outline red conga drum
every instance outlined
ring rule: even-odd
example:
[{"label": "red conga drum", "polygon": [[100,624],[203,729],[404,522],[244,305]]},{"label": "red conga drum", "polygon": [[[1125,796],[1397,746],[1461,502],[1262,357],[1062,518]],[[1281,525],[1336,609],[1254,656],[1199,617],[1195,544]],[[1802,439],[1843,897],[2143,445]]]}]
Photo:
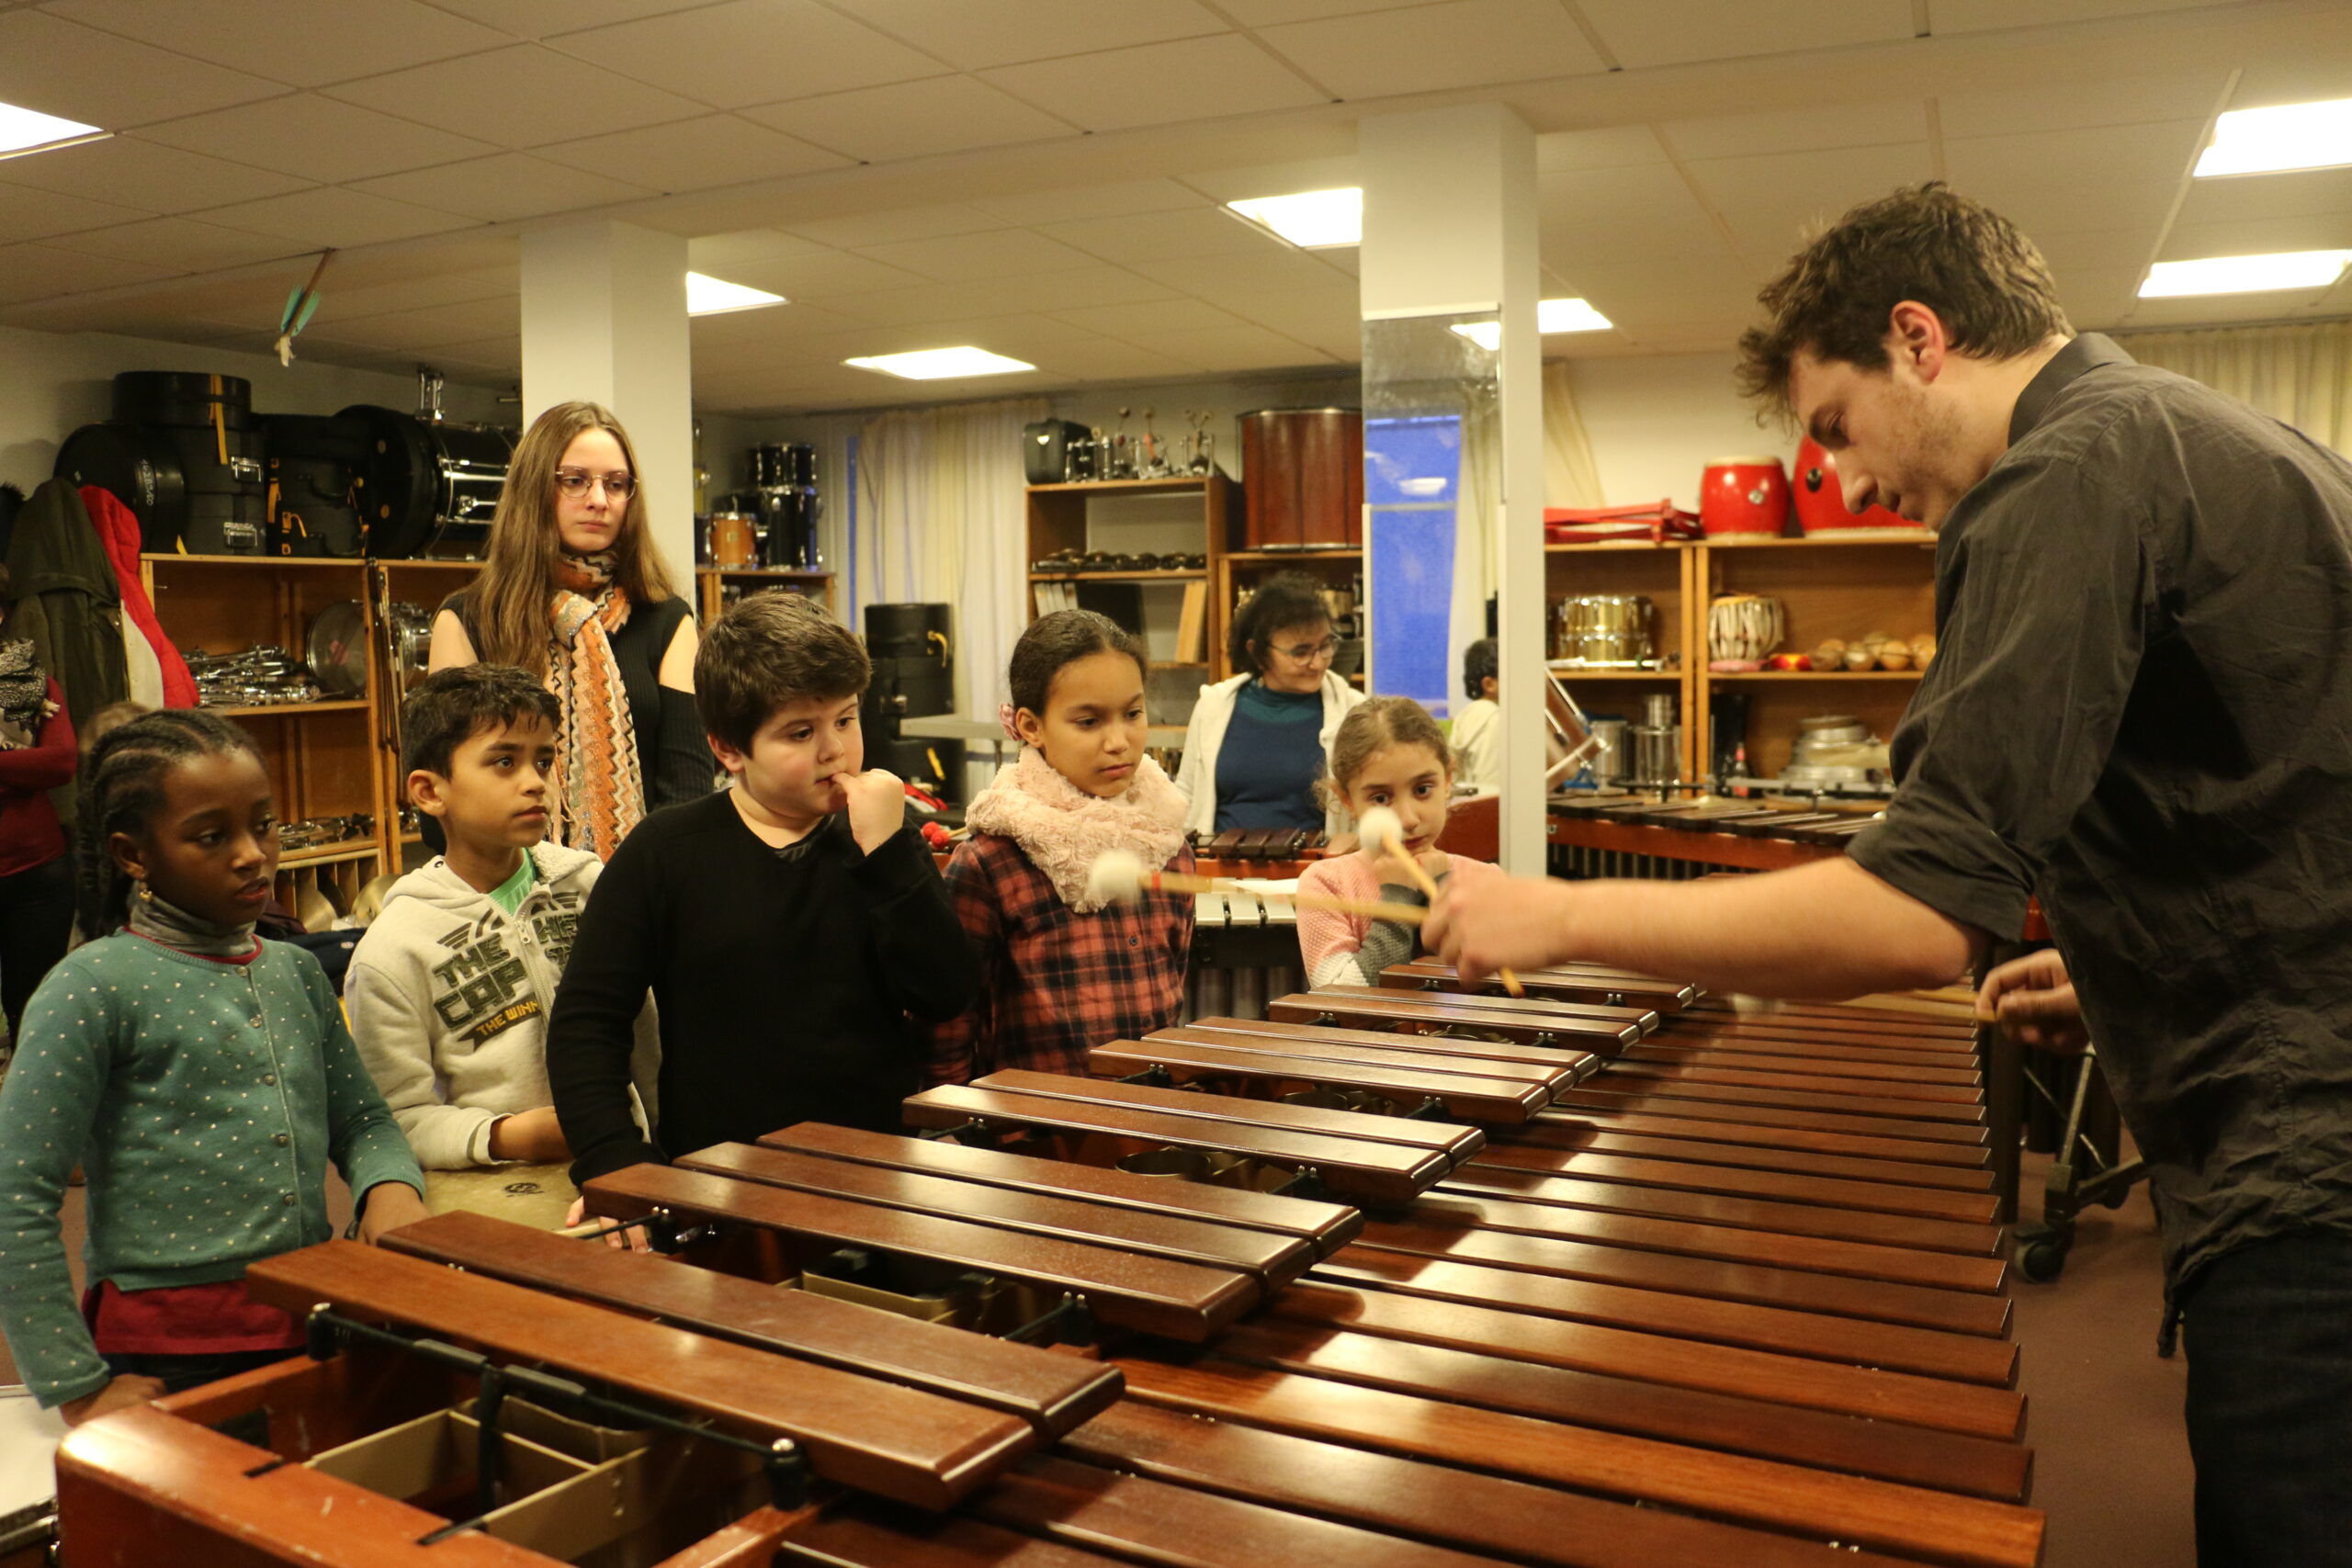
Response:
[{"label": "red conga drum", "polygon": [[1710,462],[1703,468],[1699,510],[1702,532],[1709,537],[1734,535],[1779,536],[1790,513],[1790,487],[1781,462],[1775,457],[1729,457]]},{"label": "red conga drum", "polygon": [[1888,509],[1873,504],[1859,513],[1848,511],[1834,457],[1808,437],[1802,441],[1794,460],[1793,508],[1804,535],[1865,528],[1917,527]]}]

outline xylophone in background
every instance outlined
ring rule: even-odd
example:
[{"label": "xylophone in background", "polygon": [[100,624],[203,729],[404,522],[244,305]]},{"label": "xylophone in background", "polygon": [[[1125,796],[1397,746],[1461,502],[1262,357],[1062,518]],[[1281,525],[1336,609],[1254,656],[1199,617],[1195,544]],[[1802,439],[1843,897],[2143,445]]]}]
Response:
[{"label": "xylophone in background", "polygon": [[1844,853],[1846,842],[1872,824],[1877,813],[1855,808],[1819,810],[1782,804],[1722,798],[1661,801],[1653,797],[1604,798],[1554,795],[1547,801],[1547,834],[1555,870],[1573,876],[1685,880],[1727,869],[1773,870]]},{"label": "xylophone in background", "polygon": [[1195,923],[1182,1018],[1221,1015],[1252,1019],[1263,1018],[1270,1000],[1299,989],[1304,981],[1295,911],[1288,903],[1273,902],[1239,891],[1195,894]]},{"label": "xylophone in background", "polygon": [[927,1139],[807,1124],[590,1182],[591,1210],[656,1235],[660,1253],[625,1252],[462,1213],[420,1222],[375,1250],[333,1242],[254,1267],[255,1292],[311,1317],[314,1356],[88,1424],[60,1450],[64,1562],[694,1565],[805,1562],[892,1568],[1076,1568],[1107,1562],[1442,1568],[1489,1561],[1602,1568],[1836,1568],[1909,1562],[2026,1568],[2041,1551],[1968,1043],[1938,1021],[1828,1006],[1746,1017],[1674,984],[1584,968],[1528,974],[1526,1000],[1463,994],[1442,966],[1412,964],[1374,987],[1278,997],[1265,1022],[1214,1017],[1096,1051],[1097,1078],[1008,1072],[908,1100]]}]

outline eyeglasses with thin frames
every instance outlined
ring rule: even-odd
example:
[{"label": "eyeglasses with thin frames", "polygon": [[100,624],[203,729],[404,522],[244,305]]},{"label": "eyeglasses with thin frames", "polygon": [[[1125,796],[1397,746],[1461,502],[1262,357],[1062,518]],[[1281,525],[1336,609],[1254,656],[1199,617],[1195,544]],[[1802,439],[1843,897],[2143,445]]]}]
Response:
[{"label": "eyeglasses with thin frames", "polygon": [[635,483],[633,476],[626,472],[594,475],[579,468],[559,468],[554,476],[557,487],[563,495],[576,498],[586,494],[592,484],[601,483],[605,496],[616,501],[626,501],[633,492]]},{"label": "eyeglasses with thin frames", "polygon": [[1276,648],[1274,651],[1294,663],[1305,665],[1329,661],[1335,657],[1338,646],[1336,638],[1328,637],[1317,643],[1297,645],[1288,648]]}]

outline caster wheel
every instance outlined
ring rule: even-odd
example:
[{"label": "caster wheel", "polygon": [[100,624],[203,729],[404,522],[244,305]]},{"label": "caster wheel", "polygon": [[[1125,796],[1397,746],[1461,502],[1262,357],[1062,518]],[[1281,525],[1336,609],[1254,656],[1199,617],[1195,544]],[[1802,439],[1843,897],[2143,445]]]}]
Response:
[{"label": "caster wheel", "polygon": [[2111,1191],[2098,1199],[2100,1205],[2109,1210],[2120,1210],[2130,1200],[2131,1189],[2127,1187]]},{"label": "caster wheel", "polygon": [[2033,1282],[2046,1282],[2055,1279],[2063,1272],[2068,1253],[2068,1245],[2053,1238],[2045,1238],[2029,1244],[2018,1255],[2018,1264],[2026,1278]]}]

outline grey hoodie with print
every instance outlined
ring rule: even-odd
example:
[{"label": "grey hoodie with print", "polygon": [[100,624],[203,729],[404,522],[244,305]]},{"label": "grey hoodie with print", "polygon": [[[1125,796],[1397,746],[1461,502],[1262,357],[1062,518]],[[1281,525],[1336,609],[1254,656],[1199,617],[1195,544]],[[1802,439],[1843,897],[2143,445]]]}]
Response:
[{"label": "grey hoodie with print", "polygon": [[[545,1063],[545,1025],[582,908],[603,864],[594,853],[545,842],[531,849],[537,877],[514,919],[437,857],[395,883],[353,953],[344,993],[351,1029],[372,1077],[423,1168],[450,1169],[493,1164],[489,1148],[492,1125],[500,1118],[552,1103]],[[643,1100],[650,1100],[660,1049],[650,998],[638,1022],[632,1077]]]}]

